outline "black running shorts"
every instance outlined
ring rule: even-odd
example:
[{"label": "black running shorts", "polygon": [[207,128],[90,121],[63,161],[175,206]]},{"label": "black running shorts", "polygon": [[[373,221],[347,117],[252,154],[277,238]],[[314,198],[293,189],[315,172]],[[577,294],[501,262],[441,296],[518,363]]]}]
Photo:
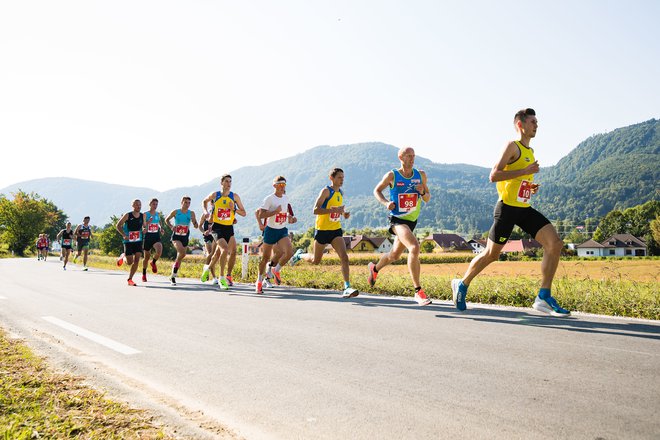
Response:
[{"label": "black running shorts", "polygon": [[161,240],[160,233],[147,233],[145,234],[144,245],[144,250],[149,252],[152,250],[155,243],[161,242]]},{"label": "black running shorts", "polygon": [[124,253],[126,256],[130,256],[135,254],[138,253],[143,253],[143,248],[142,243],[143,242],[139,241],[138,242],[134,242],[124,243]]},{"label": "black running shorts", "polygon": [[341,228],[333,230],[315,230],[314,238],[319,244],[324,245],[331,244],[334,239],[338,237],[343,237],[343,232]]},{"label": "black running shorts", "polygon": [[173,242],[176,241],[180,241],[184,247],[187,247],[189,242],[189,234],[185,235],[179,235],[173,234],[171,238],[172,243]]},{"label": "black running shorts", "polygon": [[493,215],[494,221],[489,233],[488,239],[501,246],[507,242],[515,225],[519,226],[523,230],[534,238],[540,229],[551,222],[539,212],[530,207],[516,207],[504,204],[501,200],[495,206]]},{"label": "black running shorts", "polygon": [[417,223],[416,219],[415,221],[406,220],[392,215],[389,219],[390,219],[390,226],[389,231],[390,233],[395,235],[395,233],[393,227],[394,225],[401,224],[406,225],[410,228],[411,232],[415,229]]},{"label": "black running shorts", "polygon": [[225,225],[214,223],[212,226],[212,231],[211,233],[215,241],[219,241],[220,239],[224,239],[227,244],[233,235],[234,237],[234,230],[233,225]]}]

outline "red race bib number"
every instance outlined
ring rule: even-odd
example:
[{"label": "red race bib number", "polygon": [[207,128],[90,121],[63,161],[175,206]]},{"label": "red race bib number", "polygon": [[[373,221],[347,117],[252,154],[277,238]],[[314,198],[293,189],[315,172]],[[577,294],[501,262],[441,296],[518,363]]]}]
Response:
[{"label": "red race bib number", "polygon": [[531,182],[526,180],[522,180],[518,191],[517,201],[523,203],[528,203],[531,197]]},{"label": "red race bib number", "polygon": [[175,228],[175,235],[187,235],[188,233],[188,226],[186,225],[176,225]]},{"label": "red race bib number", "polygon": [[147,232],[152,233],[158,233],[160,229],[160,225],[157,223],[149,223],[147,227]]},{"label": "red race bib number", "polygon": [[71,246],[71,244],[72,240],[70,239],[63,239],[62,244],[64,246]]},{"label": "red race bib number", "polygon": [[217,218],[220,220],[229,220],[231,216],[231,210],[229,209],[218,209],[217,212]]},{"label": "red race bib number", "polygon": [[140,231],[129,231],[128,237],[128,241],[131,242],[135,242],[140,241],[141,237],[141,235]]},{"label": "red race bib number", "polygon": [[398,208],[399,212],[411,212],[416,208],[418,200],[418,193],[403,193],[398,195]]},{"label": "red race bib number", "polygon": [[286,222],[287,218],[287,212],[281,212],[275,215],[275,223],[278,224],[283,224]]},{"label": "red race bib number", "polygon": [[330,221],[332,222],[336,222],[340,221],[341,213],[330,213],[329,218]]},{"label": "red race bib number", "polygon": [[81,231],[81,235],[80,233],[82,239],[89,239],[90,237],[90,235],[89,231],[83,231],[82,233]]}]

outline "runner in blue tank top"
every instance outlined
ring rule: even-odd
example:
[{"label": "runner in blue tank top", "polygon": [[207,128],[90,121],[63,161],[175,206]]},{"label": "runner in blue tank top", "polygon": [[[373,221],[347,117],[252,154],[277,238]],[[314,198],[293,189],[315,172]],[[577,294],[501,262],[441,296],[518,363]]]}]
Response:
[{"label": "runner in blue tank top", "polygon": [[[173,232],[171,240],[177,251],[177,257],[173,265],[171,277],[171,284],[176,286],[176,278],[178,270],[182,261],[186,255],[187,247],[189,240],[191,222],[196,229],[199,226],[194,211],[189,210],[191,199],[189,196],[184,196],[181,201],[181,209],[173,210],[167,217],[165,221]],[[174,225],[170,222],[173,218],[175,222]]]},{"label": "runner in blue tank top", "polygon": [[[414,168],[415,151],[411,148],[401,148],[398,153],[398,157],[401,163],[401,167],[388,172],[374,190],[374,194],[378,201],[390,211],[390,232],[395,235],[395,241],[389,253],[383,255],[377,264],[369,263],[369,274],[368,281],[370,285],[374,286],[378,273],[386,266],[399,259],[404,249],[408,249],[408,266],[415,290],[415,299],[419,305],[425,306],[432,303],[421,287],[420,279],[419,242],[413,233],[420,211],[422,203],[429,203],[430,195],[425,172]],[[382,193],[388,186],[390,190],[389,199],[385,198]]]},{"label": "runner in blue tank top", "polygon": [[[146,273],[148,264],[150,264],[151,269],[154,274],[158,272],[156,263],[162,254],[161,229],[162,231],[161,216],[157,210],[159,201],[154,197],[149,204],[150,209],[144,213],[145,217],[144,257],[142,275],[142,281],[145,282],[147,281]],[[151,257],[151,263],[149,261]]]}]

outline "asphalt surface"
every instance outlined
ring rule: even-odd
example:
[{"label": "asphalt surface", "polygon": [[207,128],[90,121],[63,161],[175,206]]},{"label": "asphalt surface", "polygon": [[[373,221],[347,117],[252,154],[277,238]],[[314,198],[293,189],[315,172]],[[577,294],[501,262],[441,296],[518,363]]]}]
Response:
[{"label": "asphalt surface", "polygon": [[529,309],[468,305],[468,312],[456,312],[452,304],[442,302],[421,308],[408,298],[362,295],[345,301],[335,292],[278,287],[258,296],[246,284],[225,292],[197,280],[183,279],[173,288],[166,278],[149,274],[150,282],[127,287],[125,273],[92,269],[85,273],[72,264],[65,273],[56,258],[44,263],[31,259],[0,259],[0,325],[34,344],[57,346],[58,351],[67,353],[83,371],[93,370],[98,377],[110,378],[143,399],[157,401],[196,425],[194,413],[247,439],[433,439],[444,438],[495,439],[609,439],[660,439],[660,322],[580,315],[569,319],[547,317]]}]

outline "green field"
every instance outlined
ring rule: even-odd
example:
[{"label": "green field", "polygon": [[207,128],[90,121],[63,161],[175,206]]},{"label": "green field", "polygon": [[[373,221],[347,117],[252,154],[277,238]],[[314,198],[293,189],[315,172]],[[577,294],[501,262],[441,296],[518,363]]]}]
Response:
[{"label": "green field", "polygon": [[[589,261],[579,260],[561,261],[553,287],[553,294],[562,306],[574,311],[589,313],[660,320],[660,259],[614,259]],[[530,307],[539,286],[540,261],[507,261],[494,263],[472,282],[467,298],[468,302]],[[368,287],[366,263],[375,260],[375,256],[351,256],[351,285],[361,291],[377,294],[412,296],[413,290],[405,264],[393,265],[382,271],[374,288]],[[451,300],[450,280],[461,276],[467,267],[468,255],[448,255],[444,264],[441,255],[432,255],[432,263],[422,264],[422,285],[429,296],[434,299]],[[306,263],[283,268],[282,275],[285,283],[292,286],[336,290],[342,287],[340,269],[335,258],[329,257],[322,266],[313,266]],[[179,271],[179,277],[199,278],[202,270],[203,260],[201,256],[187,256]],[[243,280],[240,275],[240,256],[233,274],[235,281],[253,283],[257,273],[255,257],[251,259],[247,278]],[[90,266],[116,270],[115,258],[95,255],[90,257]],[[171,262],[159,261],[160,274],[169,274]],[[140,271],[134,280],[139,283]],[[128,271],[125,264],[120,270]]]}]

